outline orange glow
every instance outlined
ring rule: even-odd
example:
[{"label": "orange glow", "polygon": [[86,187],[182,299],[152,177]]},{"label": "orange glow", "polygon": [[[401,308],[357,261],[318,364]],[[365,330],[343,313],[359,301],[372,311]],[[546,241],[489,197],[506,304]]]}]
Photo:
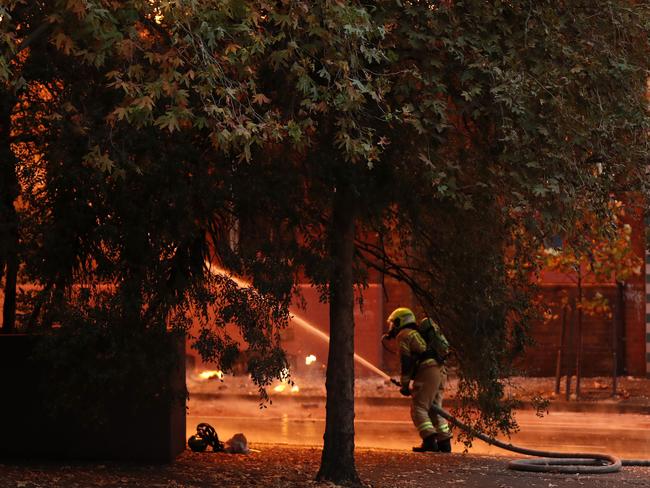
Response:
[{"label": "orange glow", "polygon": [[290,389],[286,389],[289,387],[289,383],[283,383],[276,385],[273,389],[274,392],[279,393],[287,392],[288,393],[297,393],[301,390],[300,389],[297,384],[291,385]]},{"label": "orange glow", "polygon": [[207,370],[200,373],[199,376],[202,379],[208,380],[209,379],[223,379],[224,375],[222,371],[220,370]]}]

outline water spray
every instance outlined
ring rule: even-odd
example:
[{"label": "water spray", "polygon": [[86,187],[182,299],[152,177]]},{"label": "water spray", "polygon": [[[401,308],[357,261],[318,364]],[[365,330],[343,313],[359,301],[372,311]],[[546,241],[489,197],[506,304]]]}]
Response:
[{"label": "water spray", "polygon": [[[329,345],[330,340],[329,335],[313,325],[304,318],[295,312],[291,312],[291,321]],[[206,262],[210,273],[226,276],[242,288],[251,288],[251,283],[230,274],[225,270],[213,264]],[[391,377],[383,371],[358,354],[354,352],[354,360],[358,363],[387,381],[391,381]]]}]

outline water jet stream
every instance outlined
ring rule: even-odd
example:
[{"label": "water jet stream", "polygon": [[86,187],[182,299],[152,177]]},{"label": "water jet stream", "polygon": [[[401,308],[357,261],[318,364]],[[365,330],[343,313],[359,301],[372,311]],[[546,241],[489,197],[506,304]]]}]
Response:
[{"label": "water jet stream", "polygon": [[[291,311],[291,321],[313,335],[329,344],[330,340],[329,335],[318,328],[297,313]],[[250,282],[234,276],[226,271],[226,270],[211,263],[206,263],[211,274],[224,276],[230,279],[242,288],[253,288]],[[366,359],[354,352],[354,360],[361,365],[386,380],[391,380],[390,376],[376,366],[371,363]]]}]

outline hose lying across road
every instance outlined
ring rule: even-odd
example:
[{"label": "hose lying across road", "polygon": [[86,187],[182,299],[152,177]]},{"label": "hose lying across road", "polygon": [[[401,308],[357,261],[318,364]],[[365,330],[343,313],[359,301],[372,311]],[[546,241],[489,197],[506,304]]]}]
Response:
[{"label": "hose lying across road", "polygon": [[540,457],[542,459],[526,459],[511,461],[508,465],[509,469],[524,471],[563,473],[598,474],[618,472],[622,466],[650,466],[650,460],[636,460],[620,459],[610,454],[586,453],[565,453],[528,449],[505,443],[484,434],[465,424],[434,404],[432,409],[439,415],[458,427],[489,444],[514,452],[521,454]]}]

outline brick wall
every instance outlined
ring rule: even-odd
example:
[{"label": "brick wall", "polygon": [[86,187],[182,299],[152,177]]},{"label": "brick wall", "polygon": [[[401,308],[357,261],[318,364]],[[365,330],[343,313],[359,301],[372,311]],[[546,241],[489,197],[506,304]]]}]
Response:
[{"label": "brick wall", "polygon": [[645,264],[645,350],[646,366],[645,368],[646,374],[650,379],[650,252],[646,251]]},{"label": "brick wall", "polygon": [[642,280],[635,280],[626,285],[625,290],[625,302],[626,306],[625,313],[625,326],[626,374],[633,376],[644,376],[646,373],[646,335],[645,312],[646,304],[644,284]]},{"label": "brick wall", "polygon": [[[561,347],[563,357],[561,374],[575,374],[576,356],[578,341],[577,327],[578,313],[568,308],[564,313],[558,299],[565,292],[572,303],[577,295],[575,287],[568,285],[542,286],[543,303],[548,316],[553,317],[541,323],[534,324],[531,333],[534,343],[527,350],[519,366],[530,376],[555,376],[558,351]],[[613,352],[622,348],[621,337],[618,332],[622,325],[615,310],[614,317],[583,315],[582,326],[583,336],[582,375],[587,376],[608,375],[612,373],[614,366]],[[585,296],[590,296],[594,293],[601,293],[614,308],[618,302],[618,290],[615,285],[585,286],[583,292]],[[622,373],[624,361],[617,357],[617,372]],[[564,321],[564,337],[562,336]]]},{"label": "brick wall", "polygon": [[[645,273],[641,272],[639,275],[629,279],[626,285],[625,295],[626,310],[625,314],[626,334],[626,355],[627,374],[634,376],[643,376],[647,375],[646,322],[646,282]],[[630,204],[626,211],[625,222],[632,226],[632,246],[635,254],[640,257],[641,271],[645,268],[644,264],[646,251],[645,226],[642,207],[630,197]]]},{"label": "brick wall", "polygon": [[[583,316],[583,351],[582,372],[584,376],[611,375],[614,370],[614,362],[613,353],[616,352],[616,372],[620,375],[642,376],[646,375],[646,350],[645,297],[641,278],[632,279],[620,289],[614,284],[589,285],[585,287],[586,293],[599,292],[606,297],[612,309],[614,316],[610,318],[603,316]],[[527,351],[521,364],[525,364],[528,375],[551,376],[555,374],[557,355],[561,342],[562,320],[562,311],[557,304],[558,298],[563,290],[573,297],[577,296],[575,288],[569,285],[542,285],[542,293],[547,310],[557,318],[533,325],[531,332],[534,343]],[[575,353],[577,345],[576,325],[577,312],[568,312],[566,320],[562,374],[570,367],[571,374],[575,374]]]}]

